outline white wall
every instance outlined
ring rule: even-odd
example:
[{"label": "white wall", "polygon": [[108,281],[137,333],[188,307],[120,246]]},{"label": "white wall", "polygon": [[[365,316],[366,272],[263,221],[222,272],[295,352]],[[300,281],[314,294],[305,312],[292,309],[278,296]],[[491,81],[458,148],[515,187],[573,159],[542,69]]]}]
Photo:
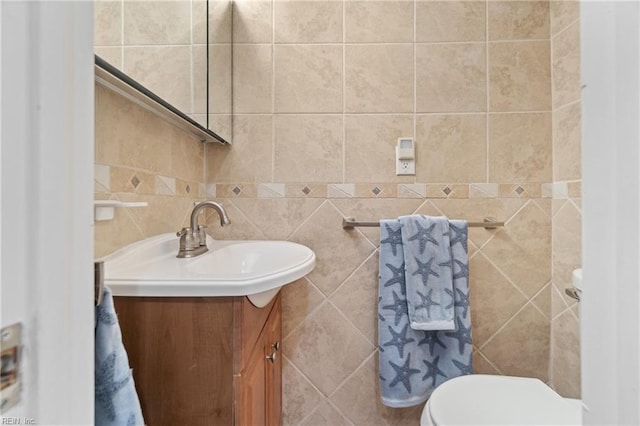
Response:
[{"label": "white wall", "polygon": [[24,386],[22,402],[3,415],[33,418],[39,424],[93,424],[93,245],[92,241],[93,157],[93,89],[92,2],[1,2],[1,86],[2,90],[0,180],[1,203],[0,228],[2,239],[0,251],[1,326],[22,322],[24,327],[23,379]]},{"label": "white wall", "polygon": [[640,92],[639,41],[640,11],[638,2],[586,2],[581,2],[582,76],[585,87],[583,91],[583,274],[583,299],[581,303],[582,379],[585,424],[640,424],[640,350],[640,275],[639,271],[640,247],[640,177],[639,173],[640,155]]}]

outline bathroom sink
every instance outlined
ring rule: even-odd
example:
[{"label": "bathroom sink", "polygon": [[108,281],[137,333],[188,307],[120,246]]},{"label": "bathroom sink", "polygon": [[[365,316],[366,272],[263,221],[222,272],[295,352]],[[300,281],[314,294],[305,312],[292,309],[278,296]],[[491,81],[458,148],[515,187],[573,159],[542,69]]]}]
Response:
[{"label": "bathroom sink", "polygon": [[104,283],[110,287],[114,296],[180,297],[247,296],[255,306],[262,307],[269,303],[283,285],[289,284],[311,272],[315,265],[315,253],[306,246],[284,241],[231,241],[217,240],[207,237],[208,252],[193,258],[175,258],[179,248],[179,239],[173,233],[159,235],[131,244],[100,260],[104,261]]}]

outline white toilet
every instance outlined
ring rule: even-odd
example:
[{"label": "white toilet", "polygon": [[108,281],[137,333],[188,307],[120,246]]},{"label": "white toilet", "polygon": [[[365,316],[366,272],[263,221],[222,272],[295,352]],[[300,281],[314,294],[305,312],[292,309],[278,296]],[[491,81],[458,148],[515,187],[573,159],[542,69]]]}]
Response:
[{"label": "white toilet", "polygon": [[563,398],[538,379],[502,376],[482,375],[467,375],[448,380],[435,390],[424,407],[421,418],[421,426],[484,425],[580,425],[582,420],[582,406],[580,400]]}]

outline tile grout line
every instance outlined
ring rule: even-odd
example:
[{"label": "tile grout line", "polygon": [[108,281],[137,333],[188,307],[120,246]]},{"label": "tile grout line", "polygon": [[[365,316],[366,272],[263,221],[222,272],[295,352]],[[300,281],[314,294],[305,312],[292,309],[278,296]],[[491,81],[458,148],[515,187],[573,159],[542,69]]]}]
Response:
[{"label": "tile grout line", "polygon": [[122,44],[118,47],[120,47],[120,51],[122,71],[124,71],[125,67],[125,57],[124,53],[125,39],[124,41],[125,35],[125,19],[124,4],[125,0],[121,0],[120,2],[121,6],[120,8],[121,24],[121,32],[120,37],[121,35],[120,43]]},{"label": "tile grout line", "polygon": [[485,62],[486,96],[486,105],[485,128],[485,153],[486,157],[485,162],[485,180],[488,184],[490,175],[490,66],[489,43],[489,8],[488,1],[485,1]]},{"label": "tile grout line", "polygon": [[[357,231],[359,235],[365,239],[370,244],[373,249],[377,249],[379,247],[371,241],[361,230],[360,228],[356,227],[350,232],[352,232]],[[327,198],[326,201],[335,209],[341,214],[341,217],[347,217],[347,215],[332,202],[331,203],[331,199]],[[343,229],[344,233],[348,231]],[[347,199],[349,198],[344,198]]]},{"label": "tile grout line", "polygon": [[551,291],[552,279],[550,279],[547,283],[542,286],[538,291],[531,296],[530,300],[534,308],[536,309],[550,322],[552,321],[550,312],[546,315],[534,300],[535,299],[543,293],[547,288]]},{"label": "tile grout line", "polygon": [[[129,218],[134,225],[136,229],[144,238],[148,238],[149,236],[144,232],[142,228],[139,224],[135,219],[133,215],[132,209],[130,209],[124,208],[126,209],[120,209],[125,211],[124,212]],[[115,193],[111,193],[109,199],[114,199],[111,197],[115,197],[116,200],[121,201],[120,197]],[[185,220],[189,213],[187,210],[187,215],[185,215]]]},{"label": "tile grout line", "polygon": [[[552,321],[557,321],[559,318],[567,313],[567,311],[572,311],[578,302],[575,302],[570,305],[565,302],[564,299],[565,296],[560,292],[558,292],[561,299],[564,302],[565,306],[559,313],[554,316],[553,315]],[[570,312],[574,318],[578,319]]]},{"label": "tile grout line", "polygon": [[328,300],[333,297],[344,285],[344,284],[356,274],[375,254],[378,253],[378,248],[376,247],[373,252],[368,255],[364,260],[357,265],[357,266],[333,291],[326,296]]},{"label": "tile grout line", "polygon": [[[287,237],[287,241],[289,241],[293,236],[295,234],[307,223],[308,223],[313,216],[322,208],[322,206],[328,203],[328,199],[326,199],[318,198],[322,200],[318,206],[296,227]],[[285,197],[285,199],[290,199],[289,197]]]},{"label": "tile grout line", "polygon": [[[281,355],[289,364],[308,384],[321,396],[323,400],[328,400],[328,396],[325,395],[310,379],[307,375],[303,373],[297,365],[285,354]],[[315,411],[323,402],[319,402],[318,404],[314,406],[311,412],[315,412]],[[301,424],[310,417],[310,413],[309,415],[305,416],[299,424]]]},{"label": "tile grout line", "polygon": [[[548,39],[520,39],[498,40],[487,40],[485,37],[485,40],[448,41],[441,41],[437,42],[431,41],[424,42],[420,41],[374,42],[376,41],[361,42],[339,42],[333,41],[329,42],[325,41],[316,41],[302,42],[298,41],[292,42],[284,42],[278,41],[273,43],[277,45],[330,45],[337,46],[343,44],[350,46],[364,46],[381,45],[392,46],[416,44],[421,45],[426,45],[430,46],[435,45],[462,45],[491,43],[502,44],[529,43],[539,43],[548,41]],[[237,41],[233,43],[238,45],[259,44],[269,44],[265,42]],[[213,43],[211,44],[223,44],[225,43]]]},{"label": "tile grout line", "polygon": [[[417,90],[418,92],[417,83],[417,73],[418,69],[417,64],[417,0],[413,0],[413,5],[413,113],[412,115],[413,127],[414,153],[417,149],[418,142],[417,125]],[[414,154],[414,166],[416,169],[413,178],[413,183],[417,183],[418,167],[417,155]]]},{"label": "tile grout line", "polygon": [[[493,260],[484,253],[479,250],[474,254],[474,258],[478,256],[478,252],[491,266],[493,266],[500,275],[517,291],[524,297],[526,301],[525,304],[529,302],[533,297],[531,298],[517,285],[513,281],[513,280],[496,265]],[[547,281],[543,287],[551,281]]]},{"label": "tile grout line", "polygon": [[277,117],[275,108],[276,104],[275,100],[276,96],[276,55],[275,34],[276,30],[275,17],[275,12],[276,4],[275,0],[271,0],[271,7],[271,59],[272,65],[271,69],[272,73],[271,89],[272,91],[271,98],[271,125],[272,129],[271,142],[271,181],[275,183],[276,163],[276,121]]},{"label": "tile grout line", "polygon": [[[332,116],[339,117],[345,115],[352,116],[392,116],[409,117],[413,115],[424,116],[456,116],[479,115],[497,115],[536,114],[548,114],[553,111],[548,110],[521,110],[517,111],[449,111],[427,112],[415,111],[417,112],[400,112],[396,113],[368,111],[366,112],[349,112],[343,113],[338,111],[330,112],[299,112],[295,111],[287,112],[279,112],[275,115],[290,116]],[[261,115],[268,116],[273,114],[266,112],[242,112],[235,114],[239,116],[252,116]],[[577,103],[581,100],[572,101],[561,108]],[[227,115],[223,113],[214,113],[213,115]]]},{"label": "tile grout line", "polygon": [[429,201],[428,199],[424,199],[418,206],[417,208],[413,210],[411,214],[417,214],[417,212],[423,208]]},{"label": "tile grout line", "polygon": [[373,356],[374,356],[378,349],[376,344],[371,344],[368,338],[363,335],[358,328],[353,325],[340,309],[339,309],[327,298],[324,303],[321,303],[314,311],[318,311],[321,305],[328,304],[332,306],[345,321],[353,327],[365,340],[368,343],[372,345],[371,353],[366,356],[342,381],[336,385],[334,389],[326,395],[318,388],[315,385],[295,364],[292,360],[287,357],[289,363],[296,367],[296,370],[306,378],[327,400],[341,387],[350,379],[354,376],[357,371]]},{"label": "tile grout line", "polygon": [[332,402],[331,399],[327,398],[327,403],[332,406],[332,408],[336,410],[351,426],[354,426],[354,424],[351,420],[350,417],[343,413],[343,411]]},{"label": "tile grout line", "polygon": [[554,384],[555,370],[553,367],[553,362],[555,355],[555,345],[553,345],[553,341],[554,331],[557,325],[556,321],[551,321],[549,327],[549,346],[548,365],[547,370],[548,378],[548,382],[551,388],[555,390]]},{"label": "tile grout line", "polygon": [[[478,349],[481,351],[489,345],[509,324],[513,322],[516,317],[528,306],[533,304],[531,300],[528,300],[525,304],[512,315],[502,326],[483,343]],[[549,324],[552,322],[545,317]],[[538,313],[541,312],[537,309]]]},{"label": "tile grout line", "polygon": [[[349,425],[354,426],[353,422],[349,418],[349,417],[344,414],[329,398],[330,397],[325,397],[325,399],[322,403],[318,404],[315,408],[298,423],[298,425],[303,425],[315,414],[319,411],[321,404],[325,403],[329,405],[340,414],[343,418]],[[309,425],[312,426],[318,426],[316,425]]]},{"label": "tile grout line", "polygon": [[537,199],[529,199],[529,202],[527,202],[528,205],[529,203],[530,202],[543,214],[545,218],[549,219],[550,225],[552,228],[552,216],[550,215],[545,211],[543,209],[539,204],[534,201]]},{"label": "tile grout line", "polygon": [[372,346],[372,351],[376,352],[375,351],[378,347],[377,343],[372,343],[369,338],[367,338],[364,334],[358,327],[353,324],[349,318],[347,318],[343,311],[336,306],[330,299],[331,298],[327,298],[327,303],[329,303],[333,308],[337,310],[340,316],[342,316],[343,320],[354,328],[357,332],[366,342]]},{"label": "tile grout line", "polygon": [[[193,0],[189,1],[189,12],[190,28],[189,37],[190,41],[189,48],[189,67],[190,71],[189,75],[190,79],[189,89],[190,95],[190,107],[191,115],[195,114],[195,90],[194,86],[195,82],[194,75],[194,40],[193,31],[194,27],[193,8]],[[208,79],[208,75],[206,78]]]},{"label": "tile grout line", "polygon": [[582,220],[582,208],[576,204],[575,199],[576,201],[576,197],[572,197],[574,198],[568,198],[567,201],[573,205],[577,210],[580,214]]},{"label": "tile grout line", "polygon": [[359,371],[371,358],[375,356],[378,351],[377,345],[372,352],[367,356],[365,358],[343,381],[338,384],[335,388],[327,397],[329,399],[334,395],[335,395],[337,391]]},{"label": "tile grout line", "polygon": [[575,24],[580,22],[580,16],[572,21],[560,30],[554,34],[551,34],[551,28],[550,31],[550,39],[556,38],[557,37],[561,34],[566,31],[572,26]]},{"label": "tile grout line", "polygon": [[582,103],[582,97],[579,98],[568,102],[560,106],[556,107],[551,111],[554,112],[558,112],[568,108]]},{"label": "tile grout line", "polygon": [[[556,110],[555,106],[556,100],[555,80],[554,63],[554,42],[551,33],[551,15],[549,15],[549,53],[550,77],[549,86],[551,98],[551,115],[550,119],[551,125],[551,180],[554,184],[556,181],[556,161],[555,157],[556,151],[556,136],[555,127],[556,121],[555,116]],[[552,277],[553,275],[553,263],[552,265]],[[552,236],[553,234],[553,225],[552,227]],[[553,248],[552,253],[553,255]]]},{"label": "tile grout line", "polygon": [[565,297],[561,292],[556,282],[552,280],[552,293],[555,294],[555,298],[558,299],[563,306],[559,314],[555,315],[551,312],[550,313],[551,320],[554,321],[557,317],[558,316],[564,312],[569,308],[569,305],[565,299]]},{"label": "tile grout line", "polygon": [[342,146],[342,183],[346,183],[346,172],[347,168],[346,161],[346,148],[347,144],[346,117],[346,6],[345,1],[342,1],[342,42],[341,46],[342,50],[342,129],[343,133]]},{"label": "tile grout line", "polygon": [[294,334],[298,330],[302,327],[304,322],[309,318],[315,315],[318,310],[329,301],[327,297],[320,289],[318,289],[312,281],[307,279],[312,286],[316,289],[323,298],[323,300],[314,308],[305,315],[297,325],[290,330],[287,334],[283,336],[283,343]]},{"label": "tile grout line", "polygon": [[478,348],[476,348],[476,350],[481,357],[487,362],[488,362],[490,366],[496,370],[500,375],[505,375],[505,373],[499,368],[495,365],[493,361],[490,360],[486,354]]},{"label": "tile grout line", "polygon": [[557,215],[564,207],[569,201],[568,199],[562,198],[555,198],[551,200],[554,201],[561,202],[561,203],[554,213],[553,209],[553,205],[552,208],[552,212],[551,217],[552,221],[554,220]]},{"label": "tile grout line", "polygon": [[[580,319],[579,316],[575,314],[574,309],[574,308],[578,302],[577,303],[573,305],[569,308],[569,312],[572,317],[578,322],[578,327],[580,323]],[[578,309],[578,315],[579,313],[579,307]]]},{"label": "tile grout line", "polygon": [[[491,232],[491,234],[487,240],[483,243],[479,245],[475,243],[477,251],[477,252],[481,252],[494,238],[495,240],[496,235],[497,235],[503,230],[498,229],[493,232]],[[505,227],[506,225],[506,221],[505,221]]]},{"label": "tile grout line", "polygon": [[266,239],[266,236],[260,227],[255,224],[237,204],[233,202],[233,199],[228,197],[216,197],[218,198],[222,198],[232,205],[237,211],[239,211],[243,218],[257,230],[262,237]]}]

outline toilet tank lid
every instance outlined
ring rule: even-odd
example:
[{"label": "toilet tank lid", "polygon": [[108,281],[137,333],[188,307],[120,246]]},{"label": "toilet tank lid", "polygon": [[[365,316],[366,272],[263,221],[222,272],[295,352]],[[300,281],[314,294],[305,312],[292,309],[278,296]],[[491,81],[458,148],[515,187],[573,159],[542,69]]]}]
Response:
[{"label": "toilet tank lid", "polygon": [[581,425],[581,406],[563,398],[538,379],[502,376],[480,375],[469,375],[452,379],[442,384],[435,390],[430,399],[430,412],[433,422],[438,425]]}]

